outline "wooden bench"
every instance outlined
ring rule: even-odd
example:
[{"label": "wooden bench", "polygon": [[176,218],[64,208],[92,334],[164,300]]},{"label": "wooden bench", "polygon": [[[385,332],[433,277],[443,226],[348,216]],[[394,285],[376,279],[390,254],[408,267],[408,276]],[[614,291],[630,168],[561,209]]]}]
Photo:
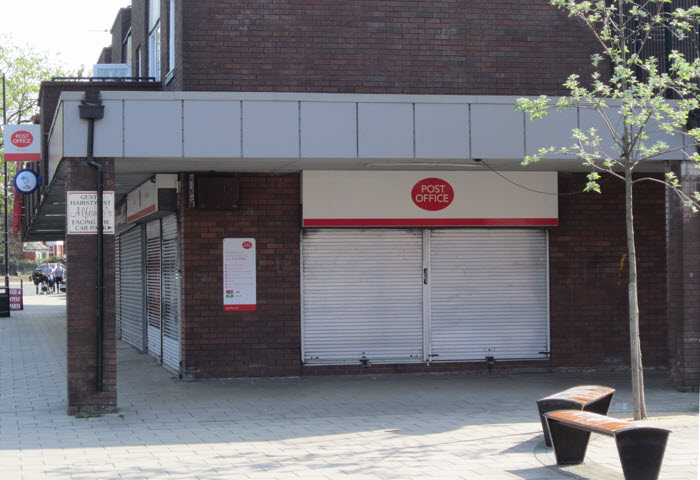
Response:
[{"label": "wooden bench", "polygon": [[589,412],[577,410],[560,410],[545,414],[558,465],[575,465],[583,462],[591,432],[614,437],[623,471],[625,480],[657,480],[660,470],[670,430],[645,426]]},{"label": "wooden bench", "polygon": [[537,401],[538,408],[546,445],[551,446],[550,436],[544,414],[548,412],[565,409],[589,411],[603,415],[607,415],[610,407],[615,390],[607,387],[594,385],[585,385],[571,388],[562,392],[546,397]]}]

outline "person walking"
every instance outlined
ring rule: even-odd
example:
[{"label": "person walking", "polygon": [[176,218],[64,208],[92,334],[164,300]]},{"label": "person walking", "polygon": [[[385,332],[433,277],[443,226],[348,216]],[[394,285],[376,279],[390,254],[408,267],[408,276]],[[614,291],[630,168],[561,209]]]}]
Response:
[{"label": "person walking", "polygon": [[64,269],[61,263],[57,263],[57,265],[54,271],[54,291],[56,292],[60,292],[60,286],[62,282],[65,270]]},{"label": "person walking", "polygon": [[54,270],[48,262],[42,272],[45,278],[46,285],[45,290],[43,287],[41,292],[45,291],[47,294],[52,292],[54,280]]}]

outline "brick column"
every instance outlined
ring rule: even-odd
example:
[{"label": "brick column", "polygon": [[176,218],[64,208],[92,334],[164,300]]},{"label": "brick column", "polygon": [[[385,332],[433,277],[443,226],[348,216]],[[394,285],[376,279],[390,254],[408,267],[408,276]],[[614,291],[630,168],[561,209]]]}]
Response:
[{"label": "brick column", "polygon": [[[104,235],[103,251],[104,255],[104,292],[103,391],[97,392],[97,235],[66,235],[66,250],[68,257],[69,284],[67,290],[67,367],[68,413],[104,413],[115,412],[117,408],[116,377],[116,351],[114,273],[114,235]],[[85,158],[66,158],[66,191],[96,191],[96,169],[88,165]],[[114,159],[96,159],[103,166],[105,191],[114,191]]]},{"label": "brick column", "polygon": [[[700,214],[693,215],[680,201],[672,191],[667,192],[667,227],[668,239],[667,246],[668,276],[669,332],[672,381],[682,391],[697,390],[700,380]],[[700,170],[688,160],[683,162],[669,162],[669,169],[676,174],[685,192],[700,191]]]}]

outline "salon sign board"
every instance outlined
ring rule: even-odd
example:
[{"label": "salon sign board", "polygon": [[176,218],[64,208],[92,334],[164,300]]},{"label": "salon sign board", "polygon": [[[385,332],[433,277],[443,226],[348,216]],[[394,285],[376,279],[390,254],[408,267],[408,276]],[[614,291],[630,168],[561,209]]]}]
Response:
[{"label": "salon sign board", "polygon": [[[97,235],[97,192],[93,191],[74,191],[72,192],[67,192],[66,215],[67,234]],[[103,234],[114,234],[115,230],[115,216],[114,191],[105,191],[103,194]]]},{"label": "salon sign board", "polygon": [[256,243],[254,238],[225,238],[223,242],[223,297],[224,311],[230,312],[237,311],[256,311]]},{"label": "salon sign board", "polygon": [[4,158],[6,162],[38,162],[41,158],[41,125],[27,124],[23,125],[3,125],[4,152]]}]

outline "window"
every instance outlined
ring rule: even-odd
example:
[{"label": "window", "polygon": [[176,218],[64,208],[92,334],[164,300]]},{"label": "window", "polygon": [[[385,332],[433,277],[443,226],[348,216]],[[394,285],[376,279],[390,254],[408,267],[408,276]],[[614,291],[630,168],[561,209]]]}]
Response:
[{"label": "window", "polygon": [[136,76],[141,78],[142,74],[142,66],[141,59],[142,61],[141,47],[136,48]]},{"label": "window", "polygon": [[122,49],[122,54],[121,61],[130,65],[134,65],[132,63],[133,59],[132,54],[132,42],[131,31],[129,31],[126,36],[123,42]]},{"label": "window", "polygon": [[148,73],[150,77],[154,77],[156,81],[160,81],[161,75],[160,61],[161,57],[160,44],[160,0],[149,0],[148,4],[149,8],[149,25],[148,48]]},{"label": "window", "polygon": [[169,65],[168,69],[170,73],[175,69],[175,0],[170,0],[169,5],[169,14],[168,35],[168,39],[169,43],[168,50]]}]

